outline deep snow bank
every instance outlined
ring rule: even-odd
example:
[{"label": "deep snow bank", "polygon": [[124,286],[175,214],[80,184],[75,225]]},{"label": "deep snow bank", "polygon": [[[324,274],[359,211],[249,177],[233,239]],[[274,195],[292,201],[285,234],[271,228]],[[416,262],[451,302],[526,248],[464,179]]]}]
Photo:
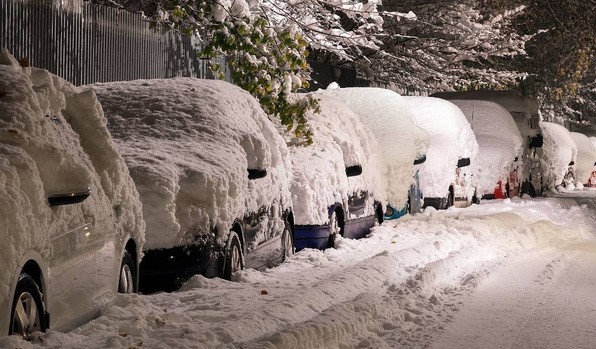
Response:
[{"label": "deep snow bank", "polygon": [[[304,250],[276,268],[261,272],[247,270],[240,272],[241,282],[237,283],[197,276],[189,281],[180,292],[147,296],[129,295],[119,297],[100,318],[67,334],[51,331],[43,337],[45,346],[59,346],[63,348],[141,346],[151,348],[192,348],[224,346],[249,348],[298,346],[322,348],[331,347],[423,347],[442,331],[443,324],[460,307],[461,295],[477,285],[493,268],[507,258],[555,248],[564,248],[568,244],[588,239],[593,240],[596,235],[596,215],[593,209],[577,205],[575,199],[542,199],[528,200],[516,198],[486,202],[463,209],[452,208],[443,212],[428,209],[423,213],[376,227],[370,237],[358,240],[340,239],[337,249],[317,250]],[[5,341],[0,344],[10,348],[29,344]]]}]

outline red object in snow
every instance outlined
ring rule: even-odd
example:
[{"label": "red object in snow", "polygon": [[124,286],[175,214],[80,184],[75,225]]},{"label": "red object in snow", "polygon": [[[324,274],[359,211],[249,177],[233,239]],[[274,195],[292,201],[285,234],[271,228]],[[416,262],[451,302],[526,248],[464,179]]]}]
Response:
[{"label": "red object in snow", "polygon": [[502,199],[506,198],[504,191],[502,188],[502,181],[498,181],[497,185],[494,190],[494,199]]}]

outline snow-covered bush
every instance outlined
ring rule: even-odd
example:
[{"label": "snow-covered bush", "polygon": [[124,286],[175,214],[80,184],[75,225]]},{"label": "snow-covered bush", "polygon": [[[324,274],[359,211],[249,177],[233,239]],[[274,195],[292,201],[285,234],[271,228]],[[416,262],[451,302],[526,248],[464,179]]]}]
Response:
[{"label": "snow-covered bush", "polygon": [[575,163],[577,154],[577,147],[569,132],[565,127],[558,124],[547,122],[541,122],[540,126],[542,130],[544,138],[542,162],[545,173],[543,177],[545,188],[550,190],[555,189],[562,184],[569,189],[573,189],[575,181],[575,166],[570,163]]},{"label": "snow-covered bush", "polygon": [[[235,220],[242,219],[248,212],[258,212],[263,206],[283,210],[290,209],[288,148],[256,100],[243,90],[224,81],[189,78],[176,78],[92,84],[109,120],[108,126],[129,168],[140,194],[147,226],[147,249],[160,249],[186,245],[212,238],[222,247],[226,244],[230,230]],[[247,169],[266,170],[268,175],[256,181],[248,181]],[[284,222],[280,215],[267,223],[273,231],[283,231]],[[212,237],[213,229],[217,230],[217,237]]]},{"label": "snow-covered bush", "polygon": [[506,183],[509,179],[510,172],[518,166],[514,162],[516,158],[521,162],[523,140],[516,124],[510,113],[500,105],[494,102],[477,100],[449,100],[460,108],[470,123],[479,147],[477,160],[478,176],[476,180],[478,184],[478,195],[492,194],[498,182]]},{"label": "snow-covered bush", "polygon": [[[7,334],[8,315],[4,312],[12,306],[11,296],[24,263],[31,259],[41,268],[42,290],[48,311],[52,314],[52,327],[67,329],[97,314],[98,308],[110,299],[81,296],[81,290],[88,286],[99,292],[116,292],[123,253],[126,244],[131,238],[135,241],[137,249],[130,252],[139,256],[144,240],[144,223],[138,194],[124,162],[110,136],[99,103],[92,92],[82,90],[45,70],[22,66],[4,49],[0,54],[0,195],[2,199],[0,210],[0,307],[3,311],[0,321],[0,336]],[[88,192],[90,196],[79,203],[56,206],[50,206],[49,197]],[[81,297],[69,304],[58,302],[57,298],[75,294]],[[85,275],[87,268],[92,268],[92,284],[80,284],[90,281]],[[76,307],[85,304],[82,309]]]},{"label": "snow-covered bush", "polygon": [[[409,104],[418,125],[428,132],[430,140],[425,163],[421,164],[419,170],[420,186],[425,198],[446,198],[449,194],[449,187],[453,186],[455,197],[471,200],[474,194],[477,160],[478,144],[470,125],[462,111],[455,104],[442,99],[431,97],[407,96],[405,98]],[[459,159],[470,159],[470,165],[458,168]]]},{"label": "snow-covered bush", "polygon": [[413,176],[415,171],[414,160],[418,157],[426,154],[428,146],[428,133],[421,128],[417,126],[409,106],[405,99],[395,92],[386,89],[376,88],[329,88],[322,93],[339,99],[351,109],[360,116],[360,120],[370,131],[378,141],[380,148],[379,154],[382,161],[382,172],[387,182],[387,197],[390,204],[394,207],[401,208],[405,206],[408,198],[408,192],[413,182]]}]

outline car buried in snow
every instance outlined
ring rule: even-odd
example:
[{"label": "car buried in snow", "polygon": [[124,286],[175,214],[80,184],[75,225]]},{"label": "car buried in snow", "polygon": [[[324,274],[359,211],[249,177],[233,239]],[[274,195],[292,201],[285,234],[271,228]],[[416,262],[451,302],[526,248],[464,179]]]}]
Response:
[{"label": "car buried in snow", "polygon": [[577,147],[570,133],[564,126],[550,122],[541,122],[540,125],[544,139],[542,158],[544,168],[543,181],[543,191],[551,191],[563,188],[570,190],[575,189],[575,165],[577,154]]},{"label": "car buried in snow", "polygon": [[14,334],[30,341],[36,336],[34,332],[50,329],[68,331],[95,318],[117,293],[131,293],[137,290],[137,278],[145,227],[138,195],[123,160],[119,155],[107,129],[97,100],[92,93],[85,92],[45,70],[22,66],[4,49],[0,54],[0,171],[0,252],[0,337]]},{"label": "car buried in snow", "polygon": [[426,155],[426,161],[420,165],[419,173],[421,190],[424,195],[424,207],[432,206],[436,209],[445,209],[455,205],[462,207],[478,202],[475,177],[477,169],[476,158],[478,151],[478,144],[470,125],[462,111],[454,104],[442,99],[431,97],[405,96],[418,125],[428,133],[430,141]]},{"label": "car buried in snow", "polygon": [[501,199],[518,195],[520,179],[518,174],[522,152],[522,137],[514,120],[509,112],[499,104],[490,101],[476,100],[449,100],[463,112],[471,126],[479,146],[477,161],[478,174],[475,180],[477,184],[477,195],[484,199]]},{"label": "car buried in snow", "polygon": [[522,95],[515,91],[487,90],[475,90],[477,91],[437,92],[430,96],[450,100],[454,99],[461,100],[482,100],[491,101],[497,103],[503,107],[511,114],[515,121],[523,140],[523,152],[519,169],[517,174],[520,178],[519,195],[527,194],[533,197],[540,194],[544,183],[542,163],[541,161],[542,155],[543,135],[539,124],[541,120],[538,103],[536,99]]},{"label": "car buried in snow", "polygon": [[419,184],[418,165],[424,163],[428,146],[428,133],[419,127],[417,125],[407,102],[402,96],[395,92],[387,89],[358,87],[354,88],[341,88],[333,85],[321,93],[332,96],[340,100],[359,116],[361,121],[373,134],[382,149],[379,153],[382,167],[382,172],[387,181],[387,192],[388,204],[384,214],[384,219],[396,219],[407,213],[419,213],[422,207],[422,194]]},{"label": "car buried in snow", "polygon": [[145,219],[147,223],[146,242],[140,273],[140,290],[145,293],[161,290],[172,291],[195,274],[230,279],[235,272],[244,268],[263,269],[277,265],[294,252],[293,239],[293,217],[289,186],[289,163],[287,146],[256,100],[240,88],[223,81],[188,78],[175,78],[91,84],[102,104],[111,131],[140,194]]},{"label": "car buried in snow", "polygon": [[577,149],[577,159],[575,169],[576,187],[592,187],[596,186],[596,145],[592,143],[589,137],[581,133],[573,132],[569,132],[576,145]]},{"label": "car buried in snow", "polygon": [[295,215],[295,239],[296,249],[313,248],[322,249],[336,246],[337,237],[352,238],[361,238],[367,235],[371,227],[382,223],[384,208],[386,204],[386,183],[381,173],[378,155],[379,150],[375,139],[361,123],[359,117],[337,99],[322,94],[314,93],[303,98],[318,98],[320,112],[308,112],[307,117],[308,123],[312,131],[312,145],[300,145],[300,140],[288,138],[293,171],[292,183],[290,187]]}]

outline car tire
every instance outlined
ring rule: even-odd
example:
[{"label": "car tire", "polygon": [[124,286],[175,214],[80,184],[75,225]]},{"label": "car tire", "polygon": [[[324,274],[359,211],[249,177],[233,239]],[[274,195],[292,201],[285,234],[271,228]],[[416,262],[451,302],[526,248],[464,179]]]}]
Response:
[{"label": "car tire", "polygon": [[375,215],[374,226],[380,226],[383,222],[384,219],[382,207],[379,203],[379,205],[377,205],[375,211]]},{"label": "car tire", "polygon": [[293,235],[291,226],[289,222],[286,222],[282,236],[282,241],[283,259],[284,261],[288,258],[294,255],[295,251],[295,249]]},{"label": "car tire", "polygon": [[238,236],[235,232],[231,232],[229,245],[226,251],[225,263],[224,268],[223,277],[227,280],[231,280],[233,274],[236,272],[244,269],[243,257],[242,252],[242,248]]},{"label": "car tire", "polygon": [[9,335],[18,335],[27,340],[33,339],[33,333],[37,331],[44,332],[47,328],[45,313],[45,308],[39,286],[30,275],[24,273],[20,275],[19,280],[16,286],[11,312]]},{"label": "car tire", "polygon": [[120,270],[119,276],[118,293],[128,294],[132,293],[136,293],[137,289],[136,284],[136,271],[135,264],[131,255],[128,251],[125,251],[123,255]]},{"label": "car tire", "polygon": [[335,247],[337,236],[341,234],[341,227],[337,212],[334,211],[331,215],[330,217],[329,226],[329,231],[328,248],[335,248]]}]

